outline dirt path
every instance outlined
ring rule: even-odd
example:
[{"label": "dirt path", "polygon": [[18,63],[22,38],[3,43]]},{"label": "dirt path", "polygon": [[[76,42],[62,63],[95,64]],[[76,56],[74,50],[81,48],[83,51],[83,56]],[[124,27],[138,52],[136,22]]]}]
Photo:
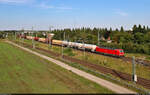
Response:
[{"label": "dirt path", "polygon": [[31,50],[18,45],[12,42],[8,41],[6,42],[10,44],[11,44],[24,50],[36,55],[41,57],[42,58],[46,59],[64,68],[71,71],[76,74],[83,77],[96,83],[113,91],[117,93],[131,93],[135,94],[137,92],[132,91],[120,86],[105,80],[97,77],[88,73],[85,72],[77,69],[66,64],[62,62],[46,56],[39,53],[35,52]]}]

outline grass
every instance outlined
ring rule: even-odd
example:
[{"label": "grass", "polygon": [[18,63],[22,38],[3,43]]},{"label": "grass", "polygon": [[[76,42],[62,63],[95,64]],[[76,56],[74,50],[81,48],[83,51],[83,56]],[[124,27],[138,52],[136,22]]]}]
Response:
[{"label": "grass", "polygon": [[52,63],[37,56],[31,54],[20,49],[3,42],[0,42],[0,77],[0,93],[113,93],[113,92],[92,82],[74,74],[73,73],[62,68]]},{"label": "grass", "polygon": [[75,56],[75,54],[74,54],[72,49],[70,48],[65,48],[64,50],[64,54],[67,54],[67,56]]},{"label": "grass", "polygon": [[[79,59],[88,61],[94,64],[100,65],[105,67],[109,68],[122,72],[130,74],[132,74],[132,66],[131,62],[126,62],[121,59],[118,59],[114,58],[101,55],[99,55],[91,53],[85,53],[85,57],[84,54],[84,53],[80,51],[76,50],[72,50],[71,53],[72,56],[71,57]],[[136,72],[137,76],[148,79],[150,79],[150,68],[148,67],[142,66],[144,65],[137,64],[136,67]],[[48,45],[43,43],[36,42],[36,46],[44,49],[52,51],[57,53],[61,53],[62,51],[61,47],[57,46],[52,46],[52,48],[48,48]],[[23,41],[29,44],[31,44],[31,42],[32,41],[28,40]],[[68,55],[69,54],[64,52],[64,55]],[[128,53],[127,55],[129,55]]]}]

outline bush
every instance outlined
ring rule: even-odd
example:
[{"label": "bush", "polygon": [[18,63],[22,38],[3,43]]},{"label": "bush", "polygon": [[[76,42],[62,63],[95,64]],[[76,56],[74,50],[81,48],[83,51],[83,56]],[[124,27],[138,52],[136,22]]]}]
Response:
[{"label": "bush", "polygon": [[66,48],[68,49],[64,49],[64,53],[68,55],[69,56],[75,56],[75,55],[72,50],[71,48]]},{"label": "bush", "polygon": [[146,54],[150,54],[149,48],[146,44],[144,47],[143,45],[143,53]]},{"label": "bush", "polygon": [[4,33],[0,33],[0,39],[4,39],[5,37]]}]

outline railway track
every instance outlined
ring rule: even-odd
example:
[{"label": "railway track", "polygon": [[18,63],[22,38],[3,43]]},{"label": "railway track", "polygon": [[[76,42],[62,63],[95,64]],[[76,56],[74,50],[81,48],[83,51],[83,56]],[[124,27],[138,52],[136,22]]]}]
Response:
[{"label": "railway track", "polygon": [[[107,55],[94,53],[94,54],[99,55],[101,55],[112,58],[121,59],[126,62],[128,62],[132,63],[133,59],[130,57],[118,57]],[[140,64],[144,66],[150,67],[150,61],[139,59],[135,59],[135,62],[136,64]],[[86,52],[91,54],[92,53],[93,54],[93,52],[85,51]],[[76,50],[80,51],[84,52],[81,50],[76,49]]]},{"label": "railway track", "polygon": [[[142,59],[135,59],[135,61],[137,64],[140,64],[144,66],[147,66],[150,67],[150,61],[147,61],[147,60],[142,60]],[[132,58],[131,57],[120,57],[120,59],[122,59],[123,61],[132,63]],[[100,54],[106,56],[106,57],[113,57],[113,58],[117,58],[118,59],[118,57],[115,57],[115,56],[105,55],[105,54]],[[94,52],[91,52],[91,51],[84,51],[88,53],[94,53],[94,54],[101,55]],[[79,50],[80,49],[72,48],[78,51],[83,51],[83,50]],[[40,42],[40,43],[48,44],[48,43]],[[60,45],[55,45],[55,46],[59,46],[60,47]],[[39,42],[39,41],[38,41]],[[54,44],[53,45],[54,45]]]},{"label": "railway track", "polygon": [[[105,74],[111,74],[124,80],[131,81],[132,81],[131,78],[132,80],[132,75],[125,73],[120,72],[109,68],[94,64],[90,63],[91,62],[84,61],[77,59],[66,56],[64,56],[64,59],[66,59],[70,61],[75,62],[90,68],[101,72]],[[137,84],[141,85],[146,88],[150,89],[150,80],[145,79],[140,77],[138,77],[138,79]]]},{"label": "railway track", "polygon": [[[118,77],[123,80],[129,81],[133,81],[130,79],[132,79],[132,75],[125,73],[114,70],[109,68],[105,67],[95,64],[85,61],[74,58],[67,56],[64,55],[63,58],[66,60],[77,63],[92,69],[95,70],[96,70],[105,74],[112,74],[114,76]],[[138,77],[137,80],[138,78],[137,84],[138,84],[148,89],[150,89],[150,80],[144,79],[145,78]],[[42,51],[43,51],[47,53],[47,52],[53,56],[57,57],[60,56],[61,56],[61,54],[55,53],[51,51],[46,50],[41,48],[35,48]],[[32,46],[24,43],[22,44],[27,47],[32,48]],[[130,61],[132,59],[126,58],[128,59],[123,59],[126,60]]]},{"label": "railway track", "polygon": [[[138,64],[140,64],[144,66],[149,66],[150,68],[150,61],[139,59],[135,59],[135,62]],[[125,61],[127,61],[132,62],[132,58],[128,57],[122,57],[121,59]]]},{"label": "railway track", "polygon": [[[123,61],[132,63],[132,60],[134,60],[130,57],[117,57],[109,55],[101,54],[89,51],[85,51],[86,52],[92,54],[90,53],[94,54],[101,55],[108,57],[115,58],[119,59],[118,58],[123,60]],[[137,64],[141,64],[141,65],[150,67],[150,61],[139,59],[135,59],[135,63]],[[82,51],[82,52],[85,50],[80,50],[75,48],[71,48],[77,50],[78,51]],[[60,45],[53,45],[55,46],[59,46],[60,48]],[[45,42],[44,44],[46,44]],[[42,43],[42,42],[41,41],[41,43]]]},{"label": "railway track", "polygon": [[[135,62],[136,64],[140,64],[144,66],[147,66],[150,67],[150,61],[147,61],[147,60],[142,60],[142,59],[135,59]],[[114,56],[108,56],[108,55],[105,55],[103,54],[103,56],[106,56],[106,57],[111,57],[111,58],[122,59],[123,61],[125,61],[125,62],[131,62],[132,63],[133,59],[131,57],[114,57]],[[93,52],[85,51],[89,53],[92,53]],[[93,54],[101,55],[96,53]],[[79,51],[82,51],[82,50],[79,50]],[[77,49],[76,49],[77,50]],[[102,55],[102,54],[101,54]]]}]

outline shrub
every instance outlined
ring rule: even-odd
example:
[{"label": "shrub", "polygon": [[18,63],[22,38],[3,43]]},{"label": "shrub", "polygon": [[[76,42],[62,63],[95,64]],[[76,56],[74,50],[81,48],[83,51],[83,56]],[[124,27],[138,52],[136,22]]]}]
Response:
[{"label": "shrub", "polygon": [[68,55],[69,56],[75,56],[75,55],[72,50],[71,48],[66,48],[68,49],[64,49],[64,53]]}]

